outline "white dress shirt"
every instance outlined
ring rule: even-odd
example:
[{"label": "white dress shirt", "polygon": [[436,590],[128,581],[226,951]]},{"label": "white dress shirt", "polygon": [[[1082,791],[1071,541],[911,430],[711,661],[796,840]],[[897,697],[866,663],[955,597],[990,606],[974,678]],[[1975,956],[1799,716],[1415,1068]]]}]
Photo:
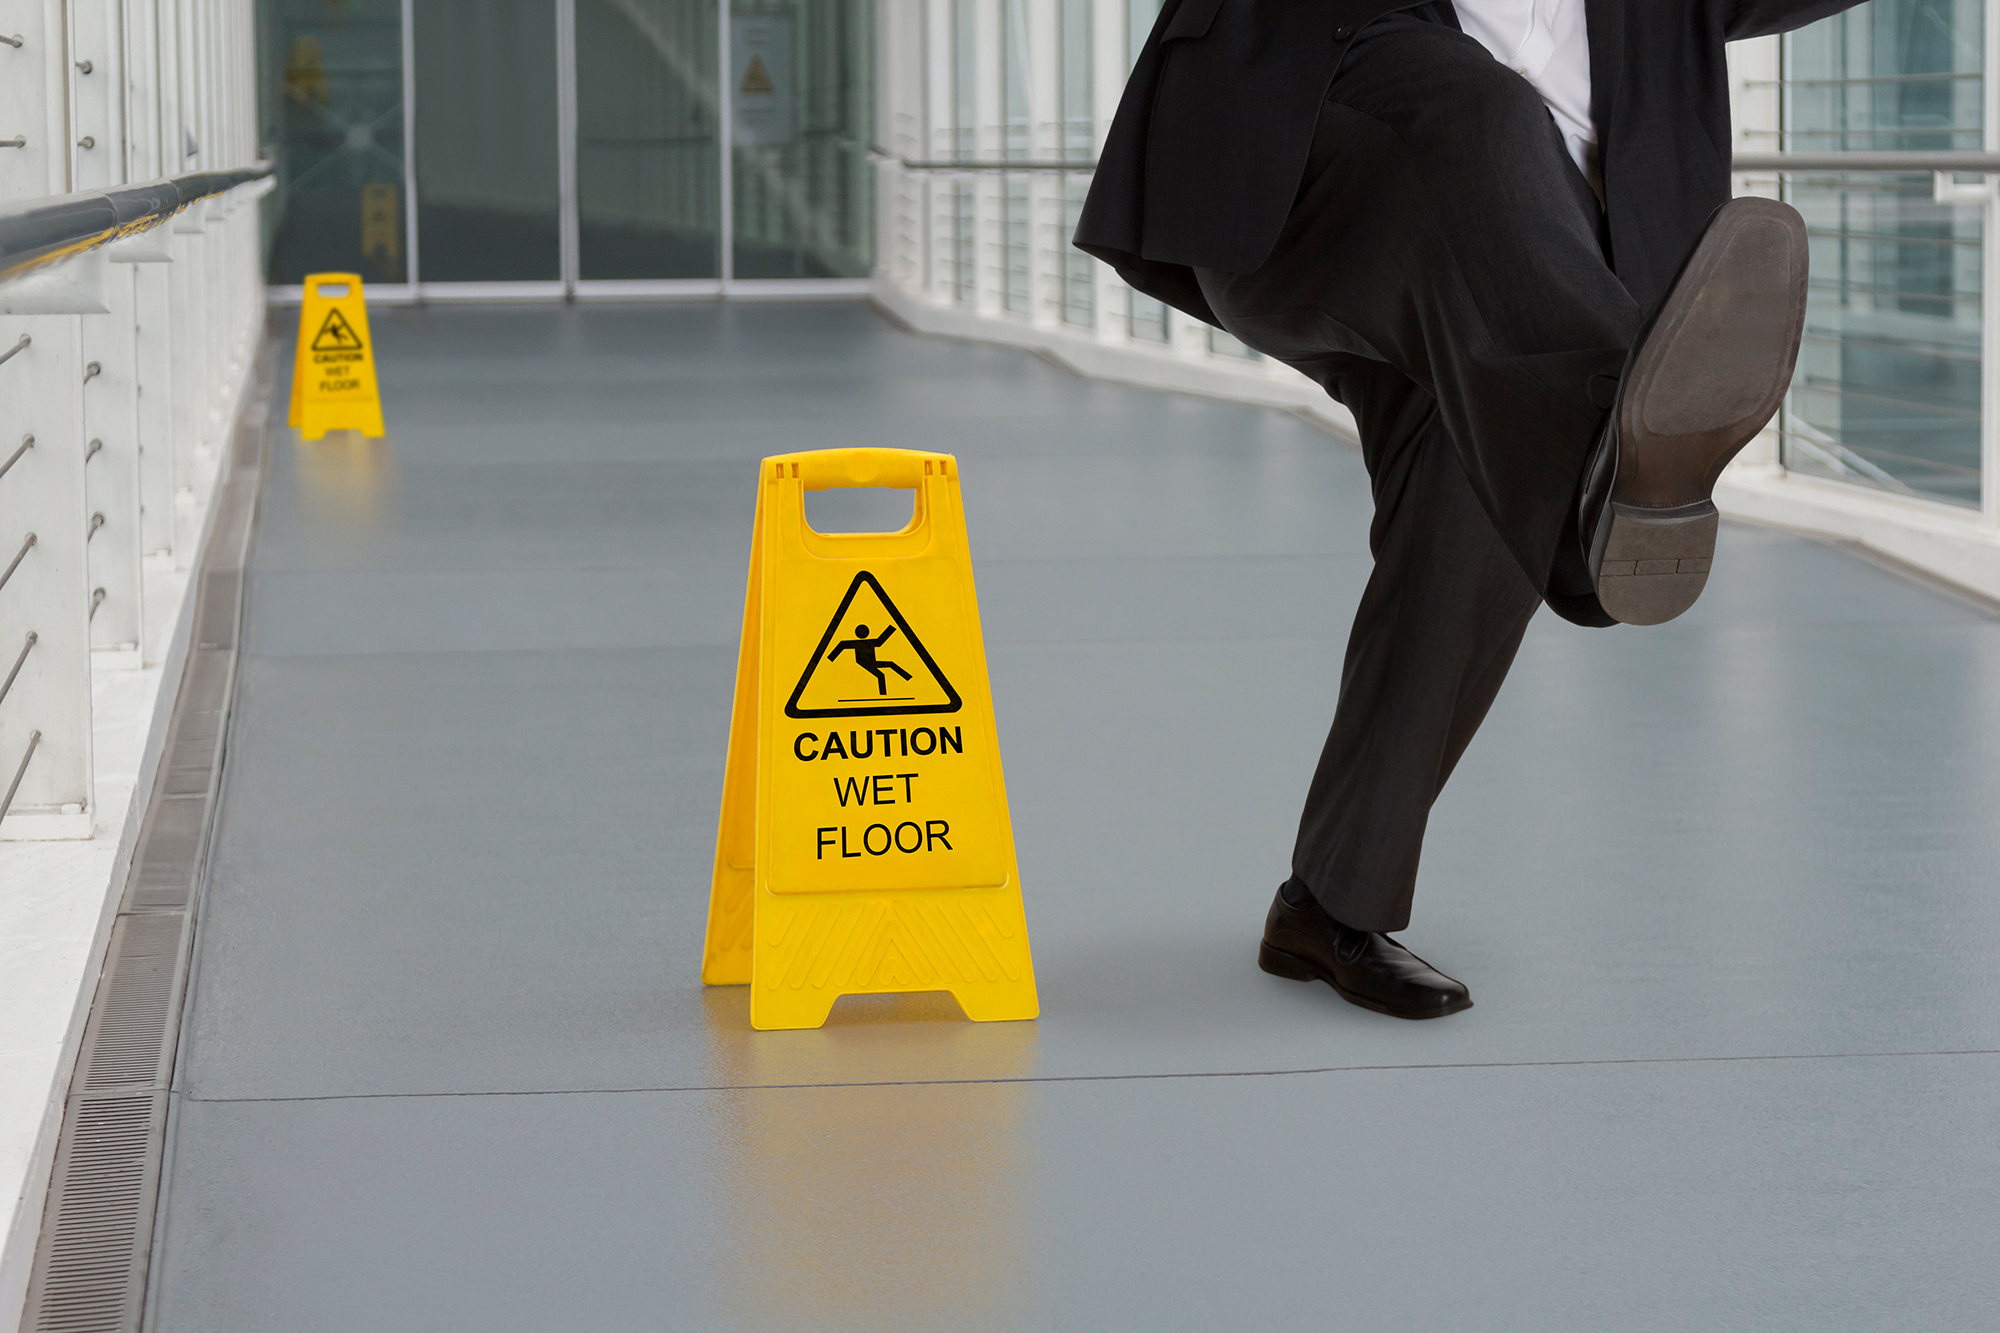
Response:
[{"label": "white dress shirt", "polygon": [[1591,114],[1591,84],[1584,0],[1452,0],[1462,30],[1480,42],[1500,61],[1528,80],[1549,107],[1571,156],[1602,200],[1602,189],[1596,151],[1596,133]]}]

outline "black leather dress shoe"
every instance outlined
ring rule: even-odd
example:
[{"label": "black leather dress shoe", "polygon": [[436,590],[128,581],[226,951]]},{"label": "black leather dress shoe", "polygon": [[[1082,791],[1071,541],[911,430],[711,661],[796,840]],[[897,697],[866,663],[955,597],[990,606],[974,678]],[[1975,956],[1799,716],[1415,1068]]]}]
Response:
[{"label": "black leather dress shoe", "polygon": [[1796,210],[1777,201],[1745,197],[1719,208],[1630,353],[1610,419],[1586,472],[1579,505],[1579,537],[1597,602],[1608,617],[1627,624],[1654,625],[1678,616],[1696,601],[1709,577],[1719,521],[1711,493],[1724,467],[1772,419],[1789,385],[1802,337],[1808,268],[1806,227]]},{"label": "black leather dress shoe", "polygon": [[1270,909],[1259,953],[1259,966],[1267,973],[1299,981],[1324,980],[1350,1003],[1392,1016],[1415,1019],[1443,1016],[1473,1007],[1469,991],[1463,984],[1442,974],[1384,934],[1348,928],[1330,917],[1313,901],[1294,907],[1281,888]]}]

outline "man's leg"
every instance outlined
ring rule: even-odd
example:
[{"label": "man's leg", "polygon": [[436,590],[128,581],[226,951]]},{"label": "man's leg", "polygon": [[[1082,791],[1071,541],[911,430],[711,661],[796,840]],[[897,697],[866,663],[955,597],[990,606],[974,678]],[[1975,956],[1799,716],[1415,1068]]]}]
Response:
[{"label": "man's leg", "polygon": [[1339,351],[1386,362],[1435,399],[1444,429],[1456,448],[1473,493],[1535,588],[1544,589],[1582,477],[1642,315],[1602,253],[1597,204],[1533,88],[1456,28],[1395,13],[1364,28],[1332,83],[1293,211],[1269,262],[1249,275],[1198,270],[1202,292],[1229,331],[1249,345],[1297,365]]},{"label": "man's leg", "polygon": [[1454,28],[1393,15],[1357,41],[1327,100],[1299,197],[1271,261],[1251,275],[1198,271],[1205,298],[1235,336],[1309,374],[1357,413],[1377,507],[1370,542],[1377,561],[1350,636],[1335,719],[1301,817],[1292,881],[1273,904],[1259,961],[1267,970],[1302,979],[1325,978],[1353,1002],[1412,1018],[1455,1012],[1471,1002],[1466,990],[1381,935],[1406,926],[1429,810],[1495,696],[1542,595],[1589,450],[1603,420],[1640,313],[1603,259],[1594,199],[1532,89]]},{"label": "man's leg", "polygon": [[1376,562],[1356,615],[1344,663],[1336,715],[1305,803],[1289,879],[1271,906],[1258,958],[1263,970],[1297,980],[1324,979],[1355,1004],[1406,1018],[1440,1017],[1471,1006],[1469,991],[1385,935],[1406,925],[1429,811],[1496,695],[1541,598],[1483,511],[1430,396],[1391,367],[1349,354],[1298,364],[1356,412],[1376,506],[1369,542]]},{"label": "man's leg", "polygon": [[1386,364],[1338,355],[1307,369],[1357,414],[1376,507],[1369,543],[1376,563],[1355,617],[1343,667],[1336,715],[1306,799],[1293,858],[1293,873],[1332,918],[1358,930],[1388,932],[1406,927],[1429,811],[1495,698],[1540,599],[1478,502],[1432,398]]},{"label": "man's leg", "polygon": [[[1468,992],[1381,933],[1405,926],[1429,809],[1495,696],[1540,597],[1568,618],[1605,625],[1598,574],[1580,557],[1578,502],[1589,463],[1593,488],[1612,475],[1611,506],[1667,503],[1635,491],[1655,471],[1672,479],[1670,502],[1699,487],[1701,467],[1728,460],[1730,433],[1762,424],[1748,387],[1777,363],[1747,373],[1740,421],[1708,423],[1709,408],[1686,411],[1717,358],[1692,354],[1656,376],[1677,436],[1644,442],[1637,470],[1598,447],[1613,401],[1622,401],[1616,444],[1626,446],[1626,416],[1647,421],[1655,399],[1617,399],[1627,356],[1643,317],[1606,262],[1599,208],[1532,87],[1451,26],[1402,12],[1364,29],[1332,83],[1294,208],[1270,260],[1254,274],[1196,271],[1207,304],[1239,339],[1308,373],[1357,412],[1376,496],[1375,569],[1354,624],[1335,721],[1302,817],[1292,879],[1271,906],[1259,963],[1268,971],[1303,980],[1325,978],[1352,1002],[1407,1017],[1435,1017],[1470,1005]],[[1737,307],[1716,301],[1689,347],[1724,347],[1713,312]],[[1756,305],[1777,308],[1785,283],[1750,283]],[[1757,267],[1745,248],[1730,275],[1739,279]]]}]

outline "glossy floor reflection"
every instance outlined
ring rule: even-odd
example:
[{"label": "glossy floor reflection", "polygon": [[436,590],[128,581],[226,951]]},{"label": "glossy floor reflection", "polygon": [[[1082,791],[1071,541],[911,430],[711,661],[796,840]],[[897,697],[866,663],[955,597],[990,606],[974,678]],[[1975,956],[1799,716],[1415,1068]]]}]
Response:
[{"label": "glossy floor reflection", "polygon": [[[1253,948],[1330,711],[1348,617],[1367,571],[1368,486],[1355,450],[1290,416],[1087,382],[1018,352],[910,337],[858,305],[376,311],[390,441],[307,446],[277,428],[253,553],[239,693],[181,1071],[154,1328],[1072,1329],[1405,1323],[1446,1329],[1984,1327],[2000,1316],[1989,1250],[2000,1229],[2000,895],[2000,619],[1819,542],[1728,524],[1710,591],[1691,615],[1660,629],[1583,632],[1545,615],[1434,817],[1410,943],[1472,985],[1479,1007],[1447,1022],[1401,1024],[1256,971]],[[887,442],[959,454],[1041,993],[1039,1023],[968,1025],[943,998],[846,999],[819,1032],[752,1033],[745,994],[696,982],[758,457],[796,449]]]}]

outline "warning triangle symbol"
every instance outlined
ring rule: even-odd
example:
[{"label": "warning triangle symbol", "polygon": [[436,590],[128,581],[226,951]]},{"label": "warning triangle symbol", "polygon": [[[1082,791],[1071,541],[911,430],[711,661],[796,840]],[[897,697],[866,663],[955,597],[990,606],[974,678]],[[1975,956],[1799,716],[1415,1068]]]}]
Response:
[{"label": "warning triangle symbol", "polygon": [[741,94],[772,94],[775,90],[775,85],[760,55],[753,53],[739,89]]},{"label": "warning triangle symbol", "polygon": [[792,718],[859,717],[957,712],[963,701],[873,574],[858,572],[831,619],[787,703],[785,713]]},{"label": "warning triangle symbol", "polygon": [[328,314],[311,344],[311,351],[342,351],[363,349],[364,344],[338,309],[332,309]]}]

